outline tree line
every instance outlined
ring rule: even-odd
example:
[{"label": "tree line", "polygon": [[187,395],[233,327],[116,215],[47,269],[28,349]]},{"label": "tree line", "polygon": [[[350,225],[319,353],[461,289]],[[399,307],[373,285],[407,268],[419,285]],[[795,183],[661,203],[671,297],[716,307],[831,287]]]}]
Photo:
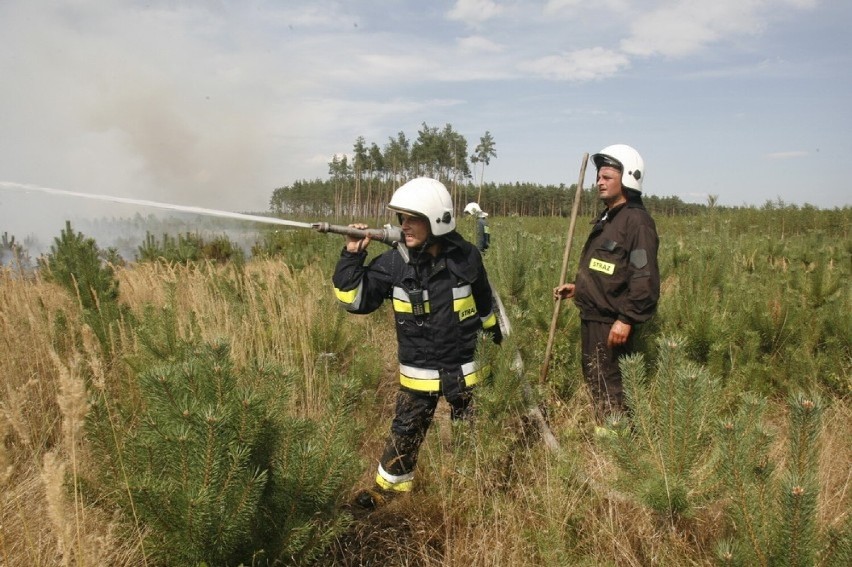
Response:
[{"label": "tree line", "polygon": [[[487,130],[469,155],[467,139],[447,123],[442,129],[423,122],[414,140],[401,131],[381,147],[375,142],[368,143],[362,135],[355,140],[351,154],[336,154],[328,164],[328,179],[296,180],[292,185],[274,188],[269,203],[272,214],[319,218],[385,219],[387,215],[386,206],[395,190],[405,182],[419,176],[428,176],[441,180],[451,193],[456,210],[461,211],[467,202],[476,201],[490,214],[501,216],[569,216],[572,209],[576,184],[541,184],[525,182],[485,182],[485,167],[497,156],[496,141]],[[705,203],[686,203],[676,196],[643,195],[645,206],[653,215],[670,216],[695,215],[719,209],[736,209],[744,207],[723,207],[718,204],[718,195],[709,195]],[[581,212],[594,215],[602,209],[597,190],[592,186],[582,191]],[[780,200],[767,202],[759,209],[767,211],[799,208]],[[807,203],[802,209],[816,209]]]},{"label": "tree line", "polygon": [[[461,210],[468,202],[477,201],[489,214],[503,216],[565,216],[570,214],[576,185],[552,184],[545,185],[525,182],[504,183],[484,182],[486,166],[497,156],[495,141],[489,130],[482,136],[472,153],[468,154],[468,141],[448,123],[442,128],[430,126],[424,122],[413,140],[401,130],[395,137],[391,136],[382,147],[360,136],[355,140],[351,155],[337,154],[328,164],[328,179],[296,180],[292,185],[274,189],[269,202],[271,212],[282,215],[323,218],[374,218],[380,220],[386,216],[386,206],[395,190],[407,180],[420,176],[434,177],[443,182],[451,193],[456,210]],[[645,196],[645,203],[652,213],[670,215],[694,214],[715,206],[715,201],[708,201],[708,205],[685,203],[677,197]],[[601,206],[594,187],[583,191],[581,209],[595,214]]]},{"label": "tree line", "polygon": [[[270,200],[270,209],[273,214],[297,216],[303,218],[385,218],[386,207],[394,190],[411,177],[403,177],[397,182],[388,181],[358,182],[353,176],[331,179],[297,180],[291,185],[275,189]],[[485,183],[478,187],[474,182],[453,183],[441,178],[451,193],[457,211],[461,211],[466,203],[476,200],[490,215],[505,216],[570,216],[576,185],[523,183]],[[648,195],[642,197],[651,214],[672,216],[698,214],[708,210],[708,205],[683,202],[680,198]],[[581,211],[585,214],[597,214],[603,208],[595,188],[585,188],[581,198]]]}]

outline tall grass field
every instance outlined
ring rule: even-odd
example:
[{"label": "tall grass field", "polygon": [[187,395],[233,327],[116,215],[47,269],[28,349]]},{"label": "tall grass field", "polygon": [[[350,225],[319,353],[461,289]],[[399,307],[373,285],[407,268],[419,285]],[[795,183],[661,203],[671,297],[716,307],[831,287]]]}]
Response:
[{"label": "tall grass field", "polygon": [[[358,490],[371,486],[394,406],[397,378],[395,329],[389,305],[368,316],[351,316],[337,306],[330,280],[343,238],[304,230],[270,232],[248,255],[167,255],[152,237],[139,244],[140,255],[125,261],[70,225],[58,227],[52,249],[31,270],[12,260],[0,268],[0,566],[233,566],[240,565],[579,566],[790,565],[847,566],[852,564],[852,266],[852,209],[707,210],[695,216],[658,217],[662,294],[657,315],[648,325],[643,354],[621,361],[633,415],[612,423],[613,436],[596,438],[590,403],[581,376],[577,311],[568,301],[560,308],[547,379],[541,376],[569,222],[559,217],[489,217],[493,243],[484,260],[512,331],[500,347],[483,342],[479,355],[495,372],[476,392],[474,418],[451,424],[443,401],[422,449],[413,491],[368,514],[349,505]],[[571,280],[591,218],[579,218],[568,273]],[[532,409],[543,415],[556,443],[546,443]],[[474,221],[460,218],[459,231],[472,241]],[[371,255],[387,250],[382,243],[371,244]]]}]

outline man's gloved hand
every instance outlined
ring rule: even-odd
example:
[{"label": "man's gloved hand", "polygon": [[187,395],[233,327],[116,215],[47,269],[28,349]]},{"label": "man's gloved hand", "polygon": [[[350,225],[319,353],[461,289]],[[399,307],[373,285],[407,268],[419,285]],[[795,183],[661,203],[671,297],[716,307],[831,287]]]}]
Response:
[{"label": "man's gloved hand", "polygon": [[496,345],[500,345],[503,340],[503,335],[499,325],[495,325],[488,329],[483,329],[483,336],[489,336]]}]

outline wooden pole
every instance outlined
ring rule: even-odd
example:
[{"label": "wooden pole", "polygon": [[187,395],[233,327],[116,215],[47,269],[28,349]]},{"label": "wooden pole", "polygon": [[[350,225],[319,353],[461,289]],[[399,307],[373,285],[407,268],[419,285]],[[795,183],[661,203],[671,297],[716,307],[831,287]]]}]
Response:
[{"label": "wooden pole", "polygon": [[[589,153],[584,153],[581,164],[579,176],[575,194],[566,243],[564,251],[561,271],[559,285],[564,285],[568,266],[568,262],[572,245],[574,231],[579,209],[579,205],[582,198],[584,177],[589,156]],[[547,345],[540,377],[540,383],[544,383],[546,380],[552,355],[553,343],[559,315],[562,303],[560,298],[554,302],[554,306]]]}]

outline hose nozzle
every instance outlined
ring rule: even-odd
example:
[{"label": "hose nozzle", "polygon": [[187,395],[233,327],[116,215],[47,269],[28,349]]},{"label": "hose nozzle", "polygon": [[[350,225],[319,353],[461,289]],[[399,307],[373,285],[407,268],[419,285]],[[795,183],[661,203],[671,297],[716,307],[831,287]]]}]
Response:
[{"label": "hose nozzle", "polygon": [[380,241],[390,246],[395,246],[403,240],[403,235],[400,228],[388,224],[380,229],[373,228],[363,229],[358,229],[347,226],[338,225],[334,225],[324,222],[312,223],[311,227],[322,233],[332,233],[346,235],[358,238],[364,238],[369,236],[373,240]]}]

